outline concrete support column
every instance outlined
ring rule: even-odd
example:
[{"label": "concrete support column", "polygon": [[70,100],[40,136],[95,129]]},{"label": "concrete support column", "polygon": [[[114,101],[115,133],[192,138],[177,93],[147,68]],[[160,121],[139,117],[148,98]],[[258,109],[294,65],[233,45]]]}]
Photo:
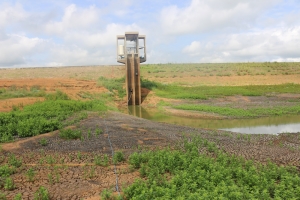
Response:
[{"label": "concrete support column", "polygon": [[140,61],[138,55],[139,54],[129,54],[127,55],[126,64],[126,88],[128,105],[140,105],[141,103],[141,93],[140,74]]}]

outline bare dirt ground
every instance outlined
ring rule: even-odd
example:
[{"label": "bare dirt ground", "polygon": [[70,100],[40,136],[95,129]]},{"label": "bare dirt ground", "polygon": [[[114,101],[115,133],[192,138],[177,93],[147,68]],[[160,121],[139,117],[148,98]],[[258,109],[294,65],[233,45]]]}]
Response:
[{"label": "bare dirt ground", "polygon": [[[18,158],[22,159],[22,165],[13,176],[16,185],[16,189],[6,192],[8,199],[12,199],[17,193],[21,193],[24,199],[32,199],[34,193],[41,184],[46,187],[51,195],[52,199],[99,199],[99,193],[105,189],[110,189],[115,190],[115,184],[116,178],[111,161],[108,167],[98,166],[93,163],[96,155],[102,156],[105,154],[109,155],[111,160],[111,152],[108,135],[110,138],[112,145],[114,151],[122,151],[127,158],[130,153],[144,149],[153,149],[173,146],[179,142],[183,137],[183,133],[187,135],[196,134],[203,138],[216,143],[219,149],[223,149],[226,152],[264,163],[266,163],[270,160],[280,165],[291,165],[296,166],[300,171],[300,133],[291,135],[286,134],[274,135],[245,135],[221,131],[217,131],[200,129],[155,122],[119,113],[111,112],[104,116],[92,116],[78,124],[76,128],[83,130],[84,134],[84,139],[80,140],[65,140],[58,137],[58,131],[43,135],[27,139],[23,139],[13,143],[4,144],[2,147],[5,158],[2,162],[7,161],[9,153],[14,153]],[[119,179],[119,186],[121,191],[125,187],[139,177],[139,172],[131,169],[126,161],[116,165]],[[29,181],[26,172],[32,167],[36,173],[33,181]],[[39,143],[42,138],[47,139],[47,145],[43,146]],[[95,129],[100,128],[104,131],[103,134],[97,135]],[[91,135],[88,134],[88,130],[91,130]]]}]

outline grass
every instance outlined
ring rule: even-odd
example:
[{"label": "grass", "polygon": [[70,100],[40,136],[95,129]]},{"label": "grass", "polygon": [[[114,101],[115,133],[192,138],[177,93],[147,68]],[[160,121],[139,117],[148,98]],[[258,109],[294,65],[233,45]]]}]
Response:
[{"label": "grass", "polygon": [[44,89],[43,89],[39,86],[32,86],[28,89],[26,86],[20,87],[19,88],[14,85],[11,86],[7,88],[0,88],[0,99],[21,98],[19,97],[42,97],[46,96],[46,93]]},{"label": "grass", "polygon": [[73,130],[69,128],[68,129],[64,129],[60,130],[59,137],[65,139],[80,139],[82,136],[82,132],[79,130]]},{"label": "grass", "polygon": [[300,94],[300,84],[293,84],[293,83],[277,85],[260,85],[238,86],[203,86],[185,87],[172,84],[173,85],[165,85],[157,83],[157,87],[155,89],[156,94],[161,97],[173,99],[202,99],[215,98],[225,96],[243,95],[244,96],[261,96],[273,94],[277,93],[295,93]]},{"label": "grass", "polygon": [[[238,157],[226,154],[219,150],[215,144],[199,137],[193,137],[190,139],[185,139],[180,149],[175,150],[167,149],[152,151],[144,151],[140,153],[134,153],[129,157],[129,161],[133,168],[138,169],[142,178],[137,180],[124,190],[125,199],[297,199],[300,195],[300,176],[296,168],[290,167],[280,167],[270,162],[266,165],[264,165]],[[198,151],[203,148],[205,151]]]},{"label": "grass", "polygon": [[122,98],[126,95],[126,91],[123,86],[124,86],[125,82],[125,77],[113,79],[109,79],[102,76],[98,79],[98,85],[102,86],[106,88],[111,92],[115,93],[121,98]]},{"label": "grass", "polygon": [[277,115],[292,114],[300,114],[300,105],[292,106],[284,106],[268,108],[258,108],[242,109],[236,108],[224,107],[205,105],[182,104],[182,105],[173,106],[173,108],[185,110],[191,110],[205,112],[214,113],[226,116],[237,117],[256,117]]},{"label": "grass", "polygon": [[[168,77],[176,77],[180,76],[189,77],[197,77],[214,76],[218,77],[227,76],[250,76],[283,75],[300,74],[300,63],[289,63],[265,62],[263,63],[183,63],[151,64],[141,65],[141,74],[146,78],[153,80],[162,76],[158,76],[161,75]],[[190,85],[192,83],[186,82]]]},{"label": "grass", "polygon": [[72,100],[66,100],[64,95],[58,92],[56,98],[54,93],[51,97],[49,101],[49,99],[43,102],[39,102],[32,105],[24,106],[23,110],[18,110],[12,111],[8,113],[0,113],[0,142],[12,141],[14,137],[26,137],[33,136],[44,133],[49,132],[63,128],[65,120],[76,113],[84,110],[97,111],[104,111],[108,110],[108,106],[106,106],[105,100],[78,101]]}]

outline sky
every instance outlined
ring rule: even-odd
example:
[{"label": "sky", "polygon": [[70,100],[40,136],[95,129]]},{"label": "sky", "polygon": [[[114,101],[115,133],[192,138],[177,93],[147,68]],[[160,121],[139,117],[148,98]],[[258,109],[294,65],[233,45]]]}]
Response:
[{"label": "sky", "polygon": [[185,0],[87,0],[0,0],[0,67],[37,67],[60,66],[116,65],[116,35],[123,35],[128,31],[137,31],[142,35],[147,35],[147,63],[212,63],[235,62],[300,62],[300,0],[294,0]]}]

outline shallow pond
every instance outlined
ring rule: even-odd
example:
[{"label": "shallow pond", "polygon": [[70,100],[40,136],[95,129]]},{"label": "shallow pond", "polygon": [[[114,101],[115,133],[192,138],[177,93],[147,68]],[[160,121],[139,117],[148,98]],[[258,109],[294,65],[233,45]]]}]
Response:
[{"label": "shallow pond", "polygon": [[157,109],[144,108],[141,106],[129,106],[127,110],[123,110],[123,112],[128,114],[147,119],[155,121],[187,126],[199,128],[203,128],[225,130],[235,132],[257,134],[273,134],[291,132],[300,132],[300,115],[276,116],[260,118],[248,119],[203,119],[187,117],[176,116],[168,115]]}]

